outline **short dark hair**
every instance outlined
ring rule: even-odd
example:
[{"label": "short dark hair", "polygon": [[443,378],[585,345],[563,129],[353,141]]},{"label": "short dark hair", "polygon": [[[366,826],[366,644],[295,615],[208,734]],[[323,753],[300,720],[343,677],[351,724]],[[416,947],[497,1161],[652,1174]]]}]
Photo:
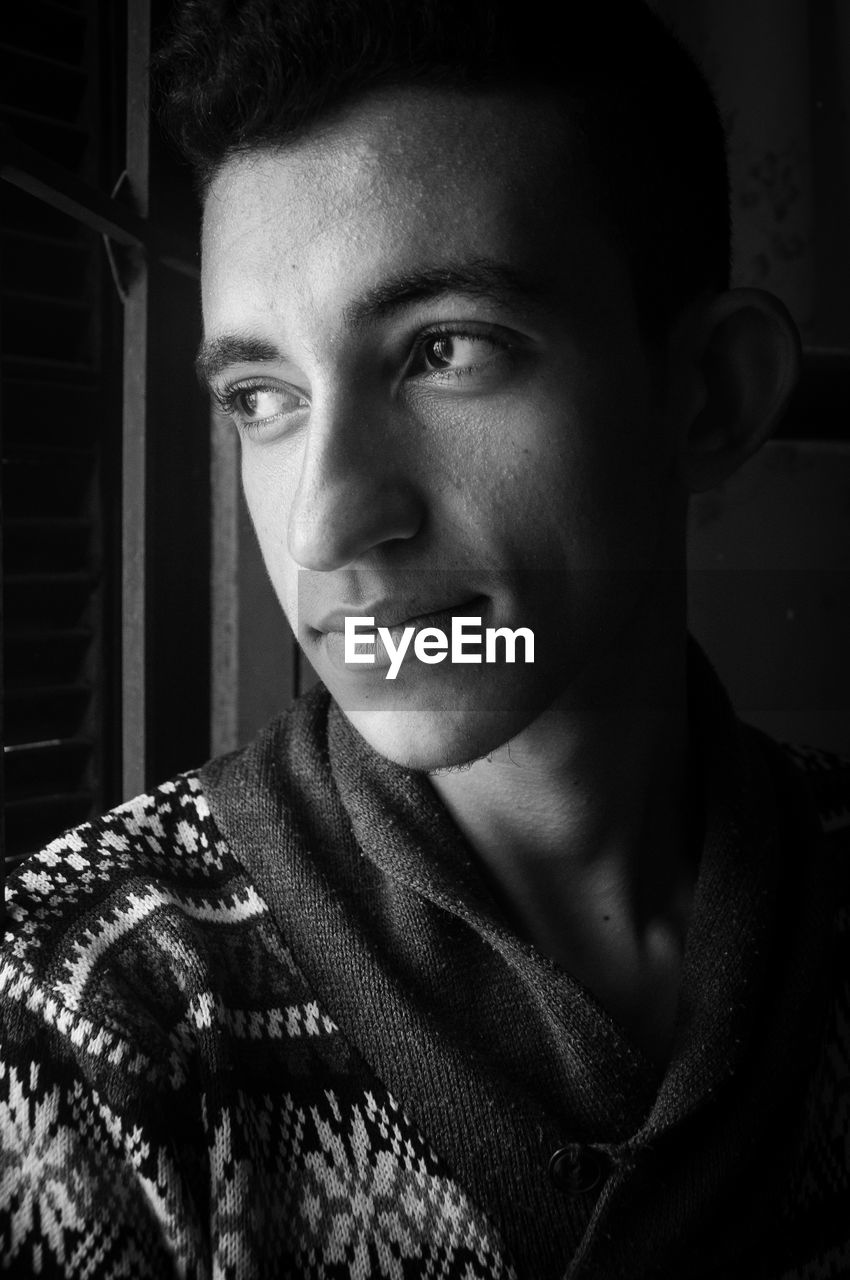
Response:
[{"label": "short dark hair", "polygon": [[202,192],[222,162],[239,153],[287,143],[354,99],[380,87],[420,84],[472,91],[505,88],[551,88],[563,94],[582,138],[607,218],[626,247],[643,328],[650,337],[664,333],[683,306],[706,291],[719,292],[728,287],[730,248],[729,201],[725,135],[712,93],[692,58],[642,0],[497,0],[179,0],[170,33],[153,64],[160,117],[168,133],[192,165]]}]

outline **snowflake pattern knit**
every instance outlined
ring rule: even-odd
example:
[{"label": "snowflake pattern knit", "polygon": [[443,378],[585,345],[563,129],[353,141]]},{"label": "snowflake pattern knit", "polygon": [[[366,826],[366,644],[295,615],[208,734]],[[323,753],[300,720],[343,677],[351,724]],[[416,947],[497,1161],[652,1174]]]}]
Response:
[{"label": "snowflake pattern knit", "polygon": [[[309,991],[261,896],[219,832],[195,773],[189,773],[58,839],[18,871],[9,884],[5,943],[0,970],[0,1268],[13,1275],[111,1278],[264,1277],[504,1280],[518,1275],[497,1231]],[[838,954],[844,967],[811,1094],[812,1117],[805,1160],[787,1206],[816,1222],[843,1202],[850,1225],[850,1050],[848,918],[841,910]],[[825,831],[847,831],[846,777],[818,752],[796,754],[796,766],[813,780]],[[834,1221],[821,1252],[782,1270],[782,1280],[829,1280],[850,1274],[850,1229],[836,1233]]]},{"label": "snowflake pattern knit", "polygon": [[229,853],[211,819],[195,774],[188,774],[57,840],[25,867],[11,885],[0,991],[6,1014],[4,1059],[0,1069],[0,1258],[5,1269],[19,1275],[165,1277],[427,1277],[472,1280],[514,1276],[488,1223],[311,997],[268,917],[268,910]]}]

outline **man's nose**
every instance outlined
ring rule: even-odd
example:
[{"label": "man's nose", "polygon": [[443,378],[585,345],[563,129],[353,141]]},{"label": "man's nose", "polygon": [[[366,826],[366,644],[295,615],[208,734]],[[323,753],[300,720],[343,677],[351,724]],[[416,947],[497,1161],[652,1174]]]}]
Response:
[{"label": "man's nose", "polygon": [[385,542],[414,537],[423,525],[426,507],[414,477],[414,440],[409,422],[393,421],[391,414],[351,398],[347,402],[313,406],[301,460],[299,480],[289,514],[288,531],[289,552],[303,568],[324,571],[337,569],[356,561]]}]

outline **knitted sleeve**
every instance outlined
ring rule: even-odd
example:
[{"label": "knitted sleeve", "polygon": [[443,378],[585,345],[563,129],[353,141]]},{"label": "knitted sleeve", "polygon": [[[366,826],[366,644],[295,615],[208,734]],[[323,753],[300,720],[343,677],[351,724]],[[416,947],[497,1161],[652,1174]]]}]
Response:
[{"label": "knitted sleeve", "polygon": [[441,1276],[448,1280],[498,1280],[515,1274],[490,1223],[314,997],[246,868],[234,857],[211,816],[197,776],[190,773],[56,841],[12,878],[0,975],[0,1270],[22,1277],[61,1276],[67,1280],[161,1280],[170,1276],[230,1280],[368,1276]]},{"label": "knitted sleeve", "polygon": [[204,801],[190,775],[54,842],[20,869],[10,883],[0,975],[0,1269],[19,1276],[131,1277],[203,1276],[210,1273],[201,1228],[208,1175],[199,1166],[206,1148],[197,1105],[188,1105],[178,1020],[169,1027],[169,1002],[192,1014],[190,987],[194,966],[190,938],[177,924],[188,910],[211,910],[209,870],[218,858]]}]

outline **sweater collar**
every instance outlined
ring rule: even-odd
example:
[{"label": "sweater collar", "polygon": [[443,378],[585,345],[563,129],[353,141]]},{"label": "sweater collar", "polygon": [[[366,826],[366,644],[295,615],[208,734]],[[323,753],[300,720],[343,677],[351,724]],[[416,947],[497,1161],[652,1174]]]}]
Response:
[{"label": "sweater collar", "polygon": [[[406,770],[380,756],[361,738],[334,703],[329,707],[328,748],[334,778],[361,850],[388,878],[466,923],[523,974],[545,1017],[574,1027],[567,1049],[566,1073],[583,1076],[582,1096],[606,1100],[581,1117],[582,1122],[601,1131],[629,1129],[638,1137],[658,1136],[712,1098],[733,1075],[764,1031],[760,1010],[790,994],[797,1004],[803,998],[801,986],[823,957],[816,935],[827,918],[823,893],[805,878],[790,885],[788,845],[794,846],[794,875],[799,876],[799,843],[812,843],[802,818],[789,826],[777,790],[778,752],[765,738],[739,723],[719,679],[694,641],[689,642],[689,715],[703,828],[701,856],[683,962],[679,1014],[669,1063],[661,1075],[588,991],[513,934],[488,891],[469,848],[424,775]],[[808,959],[794,974],[776,961],[793,937]],[[808,907],[795,929],[794,893]],[[779,977],[791,992],[777,989]]]},{"label": "sweater collar", "polygon": [[[493,1209],[508,1242],[541,1276],[572,1254],[603,1266],[597,1251],[618,1248],[622,1274],[636,1274],[648,1240],[684,1239],[687,1219],[705,1214],[713,1198],[730,1196],[730,1175],[786,1125],[814,1044],[823,1004],[814,998],[829,943],[829,883],[810,818],[783,754],[762,736],[739,725],[712,670],[694,645],[689,660],[693,737],[698,746],[704,827],[702,855],[684,961],[681,1011],[671,1061],[659,1078],[588,991],[516,939],[500,916],[467,846],[424,777],[396,767],[369,748],[320,688],[306,697],[243,752],[207,765],[202,780],[213,814],[268,902],[298,965],[325,1008],[481,1203]],[[546,1159],[566,1137],[607,1149],[622,1174],[606,1183],[587,1228],[589,1205],[582,1199],[568,1203],[546,1183]],[[649,1200],[641,1201],[625,1171],[666,1151],[663,1195],[651,1180]]]}]

